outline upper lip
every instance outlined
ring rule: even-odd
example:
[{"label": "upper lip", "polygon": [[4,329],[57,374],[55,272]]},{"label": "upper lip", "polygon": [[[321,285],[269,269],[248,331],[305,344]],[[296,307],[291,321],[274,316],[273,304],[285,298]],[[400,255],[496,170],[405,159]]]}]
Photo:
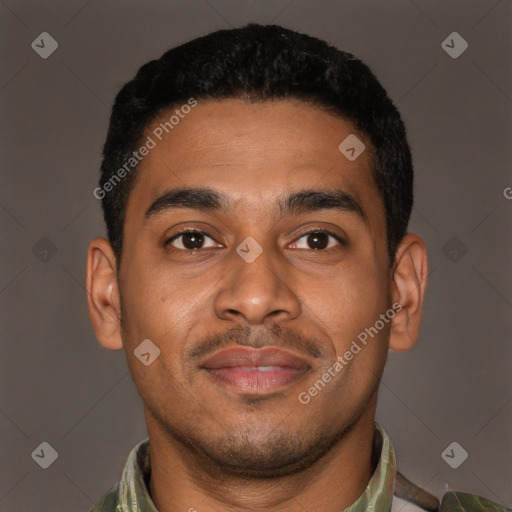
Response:
[{"label": "upper lip", "polygon": [[254,348],[250,347],[237,347],[220,351],[207,358],[200,366],[206,369],[213,369],[243,367],[254,367],[267,366],[286,367],[296,369],[307,370],[311,367],[304,359],[287,351],[273,347]]}]

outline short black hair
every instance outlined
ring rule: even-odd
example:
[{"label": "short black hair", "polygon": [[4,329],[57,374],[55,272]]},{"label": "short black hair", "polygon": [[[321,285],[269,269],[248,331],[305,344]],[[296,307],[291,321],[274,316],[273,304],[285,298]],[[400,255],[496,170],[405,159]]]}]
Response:
[{"label": "short black hair", "polygon": [[123,86],[115,99],[104,149],[97,197],[101,198],[107,233],[119,266],[123,243],[123,229],[127,203],[137,170],[135,163],[131,172],[119,173],[140,146],[144,132],[148,125],[165,110],[189,101],[237,98],[249,101],[266,101],[284,99],[299,100],[327,110],[350,122],[371,142],[373,158],[373,176],[385,207],[388,253],[392,264],[397,246],[406,233],[413,202],[413,167],[404,125],[398,111],[382,86],[367,66],[353,55],[340,50],[320,39],[275,25],[250,24],[241,28],[217,31],[170,49],[159,58],[142,65],[134,78]]}]

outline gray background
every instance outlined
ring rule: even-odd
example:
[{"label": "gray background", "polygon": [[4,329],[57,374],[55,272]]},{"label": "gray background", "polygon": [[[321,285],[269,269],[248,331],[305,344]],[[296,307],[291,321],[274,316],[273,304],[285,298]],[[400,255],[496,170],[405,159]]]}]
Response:
[{"label": "gray background", "polygon": [[[378,417],[394,441],[400,471],[438,496],[448,489],[470,490],[512,507],[512,459],[511,236],[512,201],[504,197],[504,189],[512,186],[511,165],[510,0],[448,1],[225,1],[52,1],[0,1],[1,58],[0,79],[1,122],[0,251],[1,376],[0,415],[0,510],[31,512],[86,511],[118,479],[129,450],[146,435],[141,403],[128,374],[123,352],[106,351],[96,342],[88,317],[84,287],[86,248],[91,237],[104,234],[99,204],[93,195],[110,108],[118,88],[134,74],[139,66],[177,44],[215,29],[244,25],[250,21],[280,24],[324,38],[368,62],[400,109],[408,127],[416,168],[416,200],[410,230],[422,234],[428,245],[431,271],[421,336],[416,346],[408,353],[391,353],[382,384]],[[45,440],[58,452],[58,459],[47,469],[40,468],[30,455]],[[455,440],[470,454],[468,460],[453,470],[440,455]],[[470,44],[458,59],[451,58],[440,45],[455,30]],[[45,30],[60,46],[48,59],[42,59],[30,45]]]}]

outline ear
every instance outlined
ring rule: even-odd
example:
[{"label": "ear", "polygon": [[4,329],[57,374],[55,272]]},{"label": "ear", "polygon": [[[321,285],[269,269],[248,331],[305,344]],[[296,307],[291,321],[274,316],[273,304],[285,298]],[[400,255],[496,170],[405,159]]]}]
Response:
[{"label": "ear", "polygon": [[[391,295],[393,304],[397,304],[395,316],[391,322],[391,328],[389,348],[396,351],[402,351],[410,349],[415,343],[418,337],[422,314],[428,271],[426,246],[422,238],[415,234],[407,234],[403,239],[397,249],[393,267],[392,290]],[[398,305],[401,304],[401,310]]]},{"label": "ear", "polygon": [[86,275],[86,285],[90,318],[98,340],[102,346],[112,350],[122,349],[120,297],[116,269],[116,259],[109,241],[104,238],[96,238],[91,241],[88,249]]}]

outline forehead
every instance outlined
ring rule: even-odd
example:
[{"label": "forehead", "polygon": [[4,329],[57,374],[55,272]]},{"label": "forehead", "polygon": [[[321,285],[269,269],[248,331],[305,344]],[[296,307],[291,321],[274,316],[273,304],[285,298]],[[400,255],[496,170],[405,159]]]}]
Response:
[{"label": "forehead", "polygon": [[[344,190],[370,209],[381,202],[372,175],[373,161],[369,142],[355,130],[352,124],[317,107],[294,101],[285,100],[250,103],[236,99],[227,99],[219,101],[198,101],[196,106],[182,109],[178,105],[164,112],[148,126],[142,141],[152,147],[140,162],[134,187],[130,195],[127,215],[144,216],[143,209],[168,190],[187,187],[209,187],[229,196],[233,207],[240,205],[269,209],[276,198],[297,190],[334,188]],[[353,141],[354,136],[365,145],[365,149],[353,162],[338,148],[344,140]]]}]

